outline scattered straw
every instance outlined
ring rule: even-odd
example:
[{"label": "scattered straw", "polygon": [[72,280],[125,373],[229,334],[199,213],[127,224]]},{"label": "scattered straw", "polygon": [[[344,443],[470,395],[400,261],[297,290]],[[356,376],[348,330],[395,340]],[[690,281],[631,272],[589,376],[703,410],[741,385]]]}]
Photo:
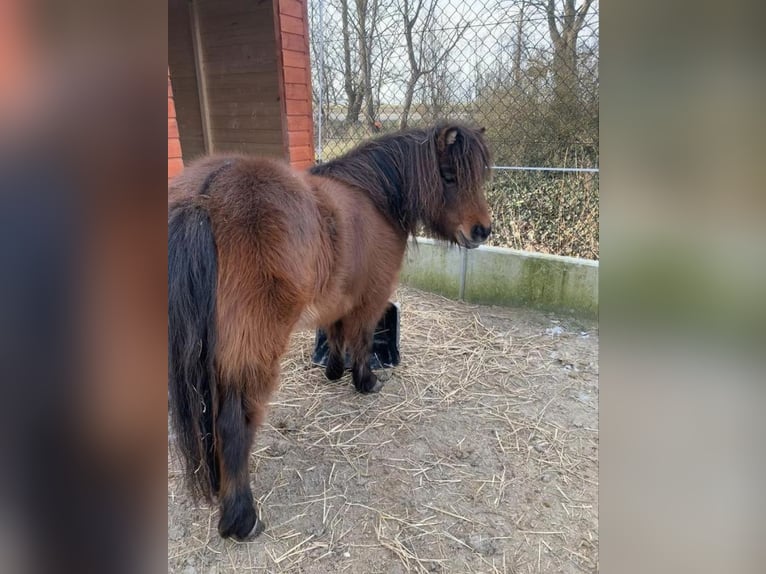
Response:
[{"label": "scattered straw", "polygon": [[[216,529],[218,510],[196,506],[186,497],[174,459],[169,466],[169,571],[182,572],[190,565],[200,572],[386,572],[398,569],[407,573],[467,571],[498,572],[596,571],[598,562],[597,506],[597,330],[573,326],[556,338],[545,333],[552,319],[540,313],[467,305],[402,287],[396,295],[402,306],[401,365],[380,375],[387,380],[381,393],[369,397],[356,394],[347,374],[340,382],[326,382],[320,369],[309,366],[314,333],[295,333],[290,351],[282,363],[281,389],[273,398],[268,422],[258,434],[251,456],[252,486],[268,529],[256,542],[241,544],[218,539]],[[577,337],[581,330],[591,331],[588,338]]]}]

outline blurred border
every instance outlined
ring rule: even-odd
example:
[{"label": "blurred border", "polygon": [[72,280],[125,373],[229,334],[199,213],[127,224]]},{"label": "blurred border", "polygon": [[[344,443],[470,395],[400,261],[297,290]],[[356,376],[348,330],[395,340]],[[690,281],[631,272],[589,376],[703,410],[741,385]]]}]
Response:
[{"label": "blurred border", "polygon": [[3,0],[0,4],[0,268],[0,362],[3,366],[0,441],[3,471],[0,475],[0,568],[4,571],[134,572],[166,569],[166,429],[166,154],[167,26],[166,5],[154,2]]},{"label": "blurred border", "polygon": [[756,4],[700,2],[618,2],[602,5],[601,213],[600,560],[604,572],[753,572],[762,570],[761,528],[766,515],[761,485],[766,484],[762,440],[765,420],[760,411],[766,397],[762,359],[766,310],[763,300],[766,284],[766,241],[763,150],[764,114],[763,34],[759,31]]}]

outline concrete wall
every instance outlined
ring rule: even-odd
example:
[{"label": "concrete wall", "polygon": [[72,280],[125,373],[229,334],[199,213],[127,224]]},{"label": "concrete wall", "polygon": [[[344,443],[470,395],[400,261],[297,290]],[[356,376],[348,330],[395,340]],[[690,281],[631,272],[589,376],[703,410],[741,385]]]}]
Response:
[{"label": "concrete wall", "polygon": [[452,298],[477,303],[529,307],[591,317],[598,316],[598,262],[588,260],[534,253],[494,247],[483,247],[473,250],[462,249],[429,239],[418,238],[416,246],[409,247],[401,277],[402,283]]}]

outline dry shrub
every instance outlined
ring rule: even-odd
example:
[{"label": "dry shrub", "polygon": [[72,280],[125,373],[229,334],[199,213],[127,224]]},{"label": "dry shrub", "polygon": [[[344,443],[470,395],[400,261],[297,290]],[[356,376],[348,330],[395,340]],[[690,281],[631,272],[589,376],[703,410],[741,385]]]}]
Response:
[{"label": "dry shrub", "polygon": [[487,195],[493,214],[493,231],[488,244],[518,249],[593,259],[599,259],[599,230],[598,173],[553,173],[512,171],[497,173],[487,191]]}]

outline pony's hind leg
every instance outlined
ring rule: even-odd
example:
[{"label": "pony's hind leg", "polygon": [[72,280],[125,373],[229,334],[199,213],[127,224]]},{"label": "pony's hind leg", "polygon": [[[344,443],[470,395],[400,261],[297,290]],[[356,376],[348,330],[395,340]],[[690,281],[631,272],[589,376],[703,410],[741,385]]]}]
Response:
[{"label": "pony's hind leg", "polygon": [[250,424],[250,418],[244,394],[239,385],[228,385],[222,388],[216,425],[219,469],[221,477],[221,486],[219,494],[221,513],[218,528],[221,537],[231,537],[242,541],[252,539],[263,530],[263,525],[256,512],[249,482],[249,471],[248,467],[249,455],[254,433],[254,425]]},{"label": "pony's hind leg", "polygon": [[[279,355],[275,354],[269,360],[263,360],[257,365],[251,364],[242,377],[225,379],[229,384],[222,386],[217,423],[217,435],[216,440],[221,481],[219,500],[221,512],[218,528],[222,537],[231,537],[241,541],[252,540],[264,530],[264,525],[257,514],[250,485],[249,456],[256,430],[261,426],[265,419],[269,398],[278,384],[279,374]],[[235,379],[237,383],[231,384]]]},{"label": "pony's hind leg", "polygon": [[330,380],[337,380],[341,378],[345,371],[345,348],[343,336],[343,326],[342,321],[335,321],[326,331],[329,350],[329,355],[325,373],[326,377]]}]

